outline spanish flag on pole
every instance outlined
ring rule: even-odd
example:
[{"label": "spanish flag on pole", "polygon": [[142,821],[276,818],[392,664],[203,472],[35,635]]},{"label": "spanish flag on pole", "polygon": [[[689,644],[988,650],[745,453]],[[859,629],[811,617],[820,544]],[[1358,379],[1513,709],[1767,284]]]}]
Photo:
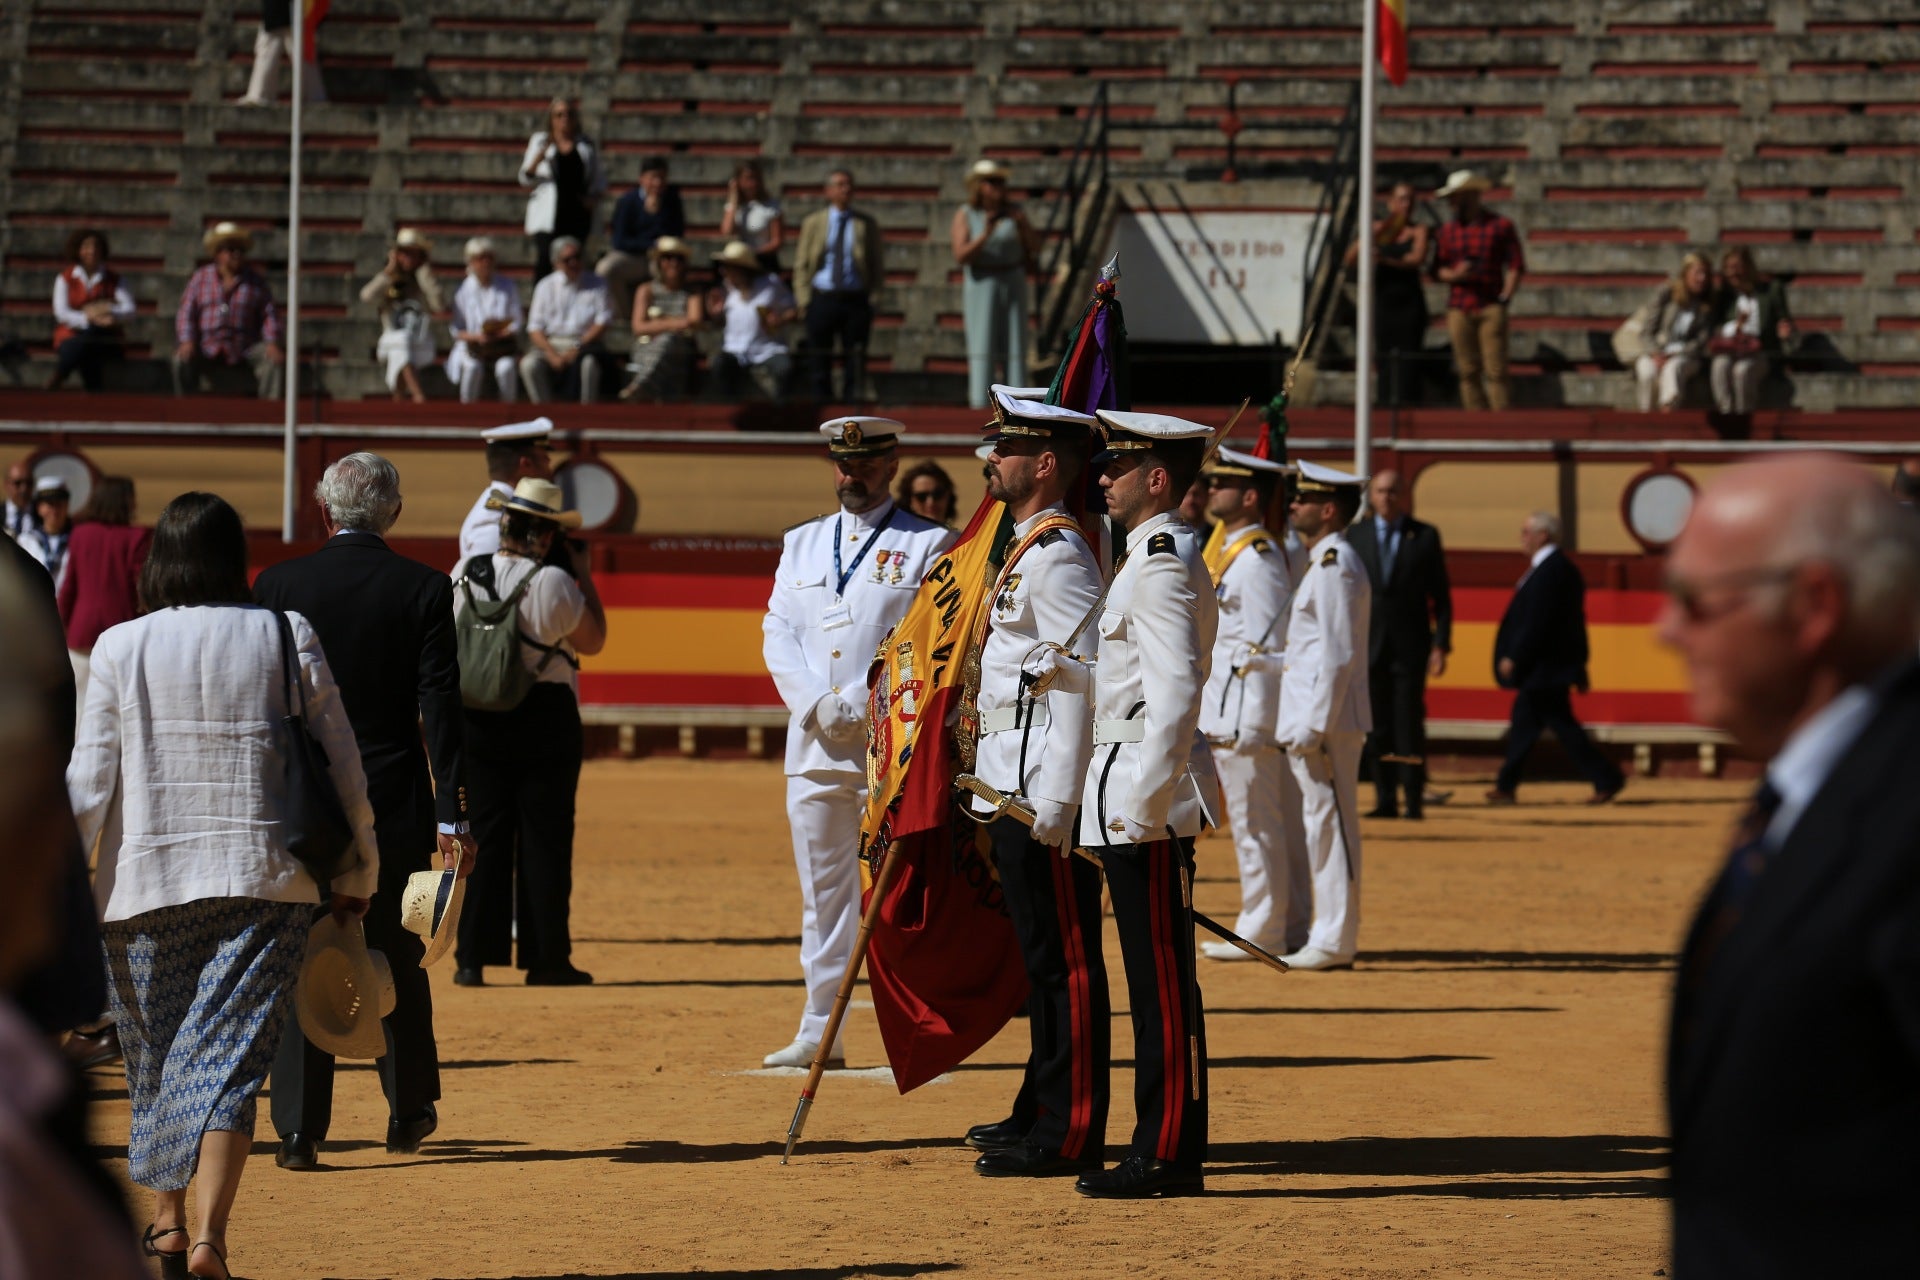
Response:
[{"label": "spanish flag on pole", "polygon": [[1379,47],[1382,66],[1388,80],[1397,86],[1405,83],[1408,73],[1408,47],[1407,0],[1379,0]]}]

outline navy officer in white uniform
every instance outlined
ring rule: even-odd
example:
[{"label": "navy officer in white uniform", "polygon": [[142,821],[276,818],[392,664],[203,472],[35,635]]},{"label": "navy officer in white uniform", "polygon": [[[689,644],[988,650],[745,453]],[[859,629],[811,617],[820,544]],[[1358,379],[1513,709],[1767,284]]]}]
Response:
[{"label": "navy officer in white uniform", "polygon": [[[1035,813],[1032,829],[1005,815],[989,824],[996,870],[1029,977],[1030,1054],[1010,1118],[970,1129],[966,1141],[983,1152],[974,1167],[985,1176],[1059,1176],[1102,1168],[1109,1094],[1110,1006],[1101,943],[1100,873],[1089,861],[1071,856],[1076,815],[1092,747],[1092,724],[1086,684],[1039,683],[1052,665],[1049,646],[1063,646],[1089,616],[1105,584],[1096,555],[1065,502],[1078,489],[1094,446],[1095,418],[1019,395],[1020,389],[996,386],[986,489],[1014,521],[1012,538],[990,595],[976,703],[979,717],[973,772]],[[1073,646],[1081,655],[1094,653],[1095,635],[1090,624]],[[991,812],[984,800],[973,799],[975,813]]]},{"label": "navy officer in white uniform", "polygon": [[[849,416],[823,423],[840,509],[787,530],[763,628],[763,659],[790,714],[786,745],[787,804],[802,897],[801,962],[808,993],[794,1042],[765,1056],[765,1066],[809,1066],[818,1048],[858,930],[861,890],[857,856],[861,819],[866,802],[867,674],[879,643],[904,614],[926,572],[953,541],[952,531],[897,508],[889,495],[898,463],[895,446],[903,424],[885,418]],[[834,1045],[830,1058],[844,1060],[842,1046]]]},{"label": "navy officer in white uniform", "polygon": [[525,478],[552,479],[549,439],[555,425],[545,416],[530,421],[503,425],[482,432],[490,481],[461,525],[459,566],[465,566],[473,556],[496,554],[500,548],[499,509],[488,509],[488,501],[497,497],[501,502],[513,496],[518,481]]},{"label": "navy officer in white uniform", "polygon": [[1127,979],[1135,1046],[1135,1126],[1127,1156],[1111,1170],[1082,1174],[1075,1189],[1094,1198],[1137,1198],[1196,1193],[1202,1189],[1207,1137],[1205,1035],[1197,981],[1191,907],[1193,844],[1206,816],[1192,769],[1202,694],[1208,678],[1218,622],[1217,601],[1195,531],[1177,514],[1180,502],[1200,472],[1212,429],[1186,420],[1155,414],[1101,410],[1097,415],[1107,431],[1102,482],[1111,519],[1126,530],[1125,553],[1098,621],[1098,659],[1094,667],[1094,748],[1085,783],[1078,833],[1103,860]]},{"label": "navy officer in white uniform", "polygon": [[1361,857],[1357,778],[1365,739],[1372,726],[1368,668],[1368,635],[1371,588],[1366,568],[1344,534],[1360,507],[1366,483],[1364,478],[1302,460],[1290,520],[1308,547],[1308,563],[1292,606],[1283,671],[1280,715],[1276,731],[1302,795],[1306,870],[1312,886],[1312,912],[1305,947],[1284,957],[1291,967],[1310,970],[1351,967],[1356,950],[1360,908]]},{"label": "navy officer in white uniform", "polygon": [[[1305,941],[1309,896],[1303,864],[1289,858],[1289,850],[1299,839],[1299,806],[1282,802],[1290,790],[1287,763],[1275,738],[1281,671],[1294,580],[1284,543],[1261,523],[1279,484],[1292,467],[1222,447],[1205,473],[1209,488],[1206,513],[1221,525],[1223,541],[1212,573],[1220,620],[1199,726],[1211,747],[1238,862],[1243,901],[1234,932],[1278,955]],[[1244,960],[1247,953],[1223,941],[1203,942],[1201,953],[1220,962]]]}]

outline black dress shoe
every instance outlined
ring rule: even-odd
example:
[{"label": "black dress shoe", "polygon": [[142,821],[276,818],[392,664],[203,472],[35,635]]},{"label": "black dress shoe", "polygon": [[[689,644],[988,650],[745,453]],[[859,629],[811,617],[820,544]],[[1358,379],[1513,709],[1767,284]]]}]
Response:
[{"label": "black dress shoe", "polygon": [[1422,808],[1409,806],[1404,813],[1405,819],[1409,821],[1421,821],[1425,818]]},{"label": "black dress shoe", "polygon": [[567,964],[561,966],[528,970],[524,984],[531,986],[576,986],[593,984],[592,974]]},{"label": "black dress shoe", "polygon": [[1399,815],[1396,809],[1379,806],[1367,812],[1365,816],[1374,819],[1397,819]]},{"label": "black dress shoe", "polygon": [[985,1153],[976,1160],[974,1166],[977,1173],[991,1177],[1054,1177],[1099,1172],[1099,1162],[1085,1158],[1073,1159],[1062,1156],[1058,1151],[1033,1145],[1023,1141],[1017,1145]]},{"label": "black dress shoe", "polygon": [[293,1171],[309,1171],[317,1168],[317,1146],[315,1141],[303,1132],[295,1131],[284,1135],[275,1158],[276,1167]]},{"label": "black dress shoe", "polygon": [[456,969],[453,979],[455,985],[470,987],[486,986],[482,967],[473,967],[460,967]]},{"label": "black dress shoe", "polygon": [[1095,1198],[1137,1199],[1201,1194],[1204,1189],[1204,1177],[1199,1169],[1182,1169],[1169,1162],[1131,1154],[1110,1171],[1086,1173],[1076,1181],[1075,1190],[1080,1194]]},{"label": "black dress shoe", "polygon": [[407,1117],[390,1119],[386,1141],[386,1149],[389,1154],[410,1155],[417,1153],[423,1140],[437,1129],[437,1109],[430,1104],[423,1109]]},{"label": "black dress shoe", "polygon": [[81,1071],[121,1059],[122,1052],[115,1024],[109,1022],[96,1029],[73,1031],[63,1048],[66,1056]]},{"label": "black dress shoe", "polygon": [[1010,1118],[1002,1121],[974,1126],[967,1131],[964,1141],[966,1145],[983,1152],[1000,1150],[1022,1144],[1031,1126],[1020,1124]]}]

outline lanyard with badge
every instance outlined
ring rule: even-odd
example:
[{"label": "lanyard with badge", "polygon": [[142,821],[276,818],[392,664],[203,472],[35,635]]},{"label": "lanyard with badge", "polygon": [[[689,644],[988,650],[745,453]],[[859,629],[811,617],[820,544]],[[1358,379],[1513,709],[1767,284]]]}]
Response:
[{"label": "lanyard with badge", "polygon": [[[834,598],[822,611],[821,630],[833,630],[852,625],[850,609],[842,596],[861,562],[858,558],[843,568],[842,537],[842,517],[836,517],[834,529],[834,571],[836,582]],[[897,506],[889,510],[886,516],[872,532],[876,540],[892,522],[899,509]]]}]

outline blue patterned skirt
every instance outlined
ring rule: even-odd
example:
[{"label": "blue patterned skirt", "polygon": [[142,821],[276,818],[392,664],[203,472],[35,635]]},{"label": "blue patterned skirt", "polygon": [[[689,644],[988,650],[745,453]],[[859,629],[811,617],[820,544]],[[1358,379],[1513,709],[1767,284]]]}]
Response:
[{"label": "blue patterned skirt", "polygon": [[161,908],[102,926],[110,989],[110,1008],[123,1047],[130,1099],[129,1177],[155,1190],[184,1190],[196,1171],[201,1137],[208,1129],[253,1134],[257,1096],[275,1056],[304,952],[313,906],[245,898],[215,898]]}]

